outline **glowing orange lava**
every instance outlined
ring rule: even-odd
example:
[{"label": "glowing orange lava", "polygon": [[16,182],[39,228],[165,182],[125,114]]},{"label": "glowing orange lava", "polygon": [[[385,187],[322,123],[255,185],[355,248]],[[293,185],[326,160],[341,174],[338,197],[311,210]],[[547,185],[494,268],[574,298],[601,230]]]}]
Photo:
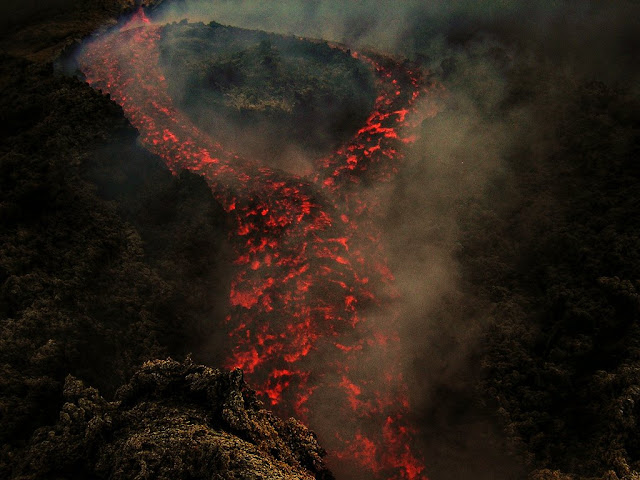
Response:
[{"label": "glowing orange lava", "polygon": [[[227,324],[231,352],[226,366],[241,368],[266,401],[279,410],[308,420],[320,433],[334,463],[355,463],[372,478],[397,479],[425,479],[423,462],[411,451],[411,432],[406,417],[409,408],[407,390],[392,352],[398,340],[391,318],[383,328],[367,320],[367,309],[384,302],[376,292],[380,285],[392,285],[393,276],[385,262],[374,223],[375,205],[360,198],[363,183],[390,181],[402,162],[401,147],[415,139],[410,132],[421,119],[416,110],[416,100],[427,91],[420,72],[388,59],[383,65],[361,55],[353,55],[369,64],[377,79],[378,94],[373,112],[354,138],[330,156],[315,161],[313,176],[305,178],[279,171],[233,154],[194,126],[187,116],[176,108],[168,94],[167,83],[160,68],[158,45],[163,28],[149,23],[140,10],[126,26],[103,35],[87,45],[78,60],[91,86],[111,95],[139,131],[144,146],[162,158],[173,172],[187,169],[202,174],[234,223],[235,273],[231,282],[230,309]],[[325,433],[314,424],[315,408],[330,401],[330,415],[335,417]]]}]

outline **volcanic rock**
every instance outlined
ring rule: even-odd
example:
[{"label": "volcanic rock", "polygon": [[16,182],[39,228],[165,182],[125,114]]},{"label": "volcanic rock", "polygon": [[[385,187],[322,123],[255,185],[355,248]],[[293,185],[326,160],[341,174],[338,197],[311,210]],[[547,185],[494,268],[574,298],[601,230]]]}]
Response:
[{"label": "volcanic rock", "polygon": [[131,478],[178,479],[333,479],[322,459],[325,453],[317,442],[315,435],[295,419],[283,420],[265,410],[244,381],[240,370],[222,372],[194,363],[189,359],[181,363],[170,359],[146,362],[117,393],[113,402],[106,401],[96,389],[86,386],[78,379],[68,375],[64,389],[65,403],[55,426],[40,429],[34,436],[13,477],[23,479],[50,478],[98,478],[121,479]]}]

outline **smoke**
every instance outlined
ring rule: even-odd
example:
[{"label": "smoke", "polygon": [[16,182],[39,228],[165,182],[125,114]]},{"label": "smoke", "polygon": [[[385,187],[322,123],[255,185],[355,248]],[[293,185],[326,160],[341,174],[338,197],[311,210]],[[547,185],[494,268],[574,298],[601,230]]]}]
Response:
[{"label": "smoke", "polygon": [[412,396],[423,431],[424,450],[430,477],[434,479],[472,479],[510,478],[517,470],[514,460],[507,458],[495,425],[478,406],[474,390],[480,371],[477,361],[482,348],[482,334],[488,320],[487,305],[467,289],[458,256],[460,245],[459,217],[468,204],[482,197],[490,184],[509,177],[505,157],[517,141],[513,127],[521,122],[518,111],[510,111],[495,115],[506,94],[502,72],[486,55],[496,45],[482,42],[457,53],[441,45],[431,52],[431,58],[455,67],[444,82],[447,93],[440,112],[424,122],[418,142],[407,151],[406,163],[384,203],[389,206],[383,225],[391,267],[403,296],[400,303],[401,335],[408,360],[407,375],[412,381]]},{"label": "smoke", "polygon": [[[638,46],[637,4],[626,2],[613,6],[600,3],[539,2],[531,7],[512,3],[504,9],[443,9],[436,16],[441,22],[429,22],[435,11],[420,10],[402,33],[394,51],[418,58],[447,89],[448,97],[441,112],[424,123],[419,141],[407,153],[407,163],[385,203],[390,206],[386,226],[390,262],[404,295],[401,307],[405,340],[414,362],[407,368],[414,381],[414,400],[420,407],[425,453],[431,479],[516,478],[523,474],[522,461],[507,455],[506,441],[486,410],[478,404],[475,389],[483,347],[482,336],[490,315],[489,305],[469,289],[463,266],[459,264],[460,240],[459,221],[473,203],[489,198],[494,206],[519,201],[510,160],[526,149],[533,150],[531,160],[547,155],[547,134],[557,126],[558,118],[541,118],[538,103],[551,98],[562,103],[561,91],[568,85],[597,80],[622,88],[637,88],[638,68],[630,49]],[[533,77],[523,81],[513,77],[524,71]]]}]

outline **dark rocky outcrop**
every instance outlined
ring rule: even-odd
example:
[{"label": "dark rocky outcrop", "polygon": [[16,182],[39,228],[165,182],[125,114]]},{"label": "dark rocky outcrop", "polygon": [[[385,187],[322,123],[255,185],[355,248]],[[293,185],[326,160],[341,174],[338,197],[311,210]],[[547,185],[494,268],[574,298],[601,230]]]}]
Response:
[{"label": "dark rocky outcrop", "polygon": [[244,382],[240,369],[226,373],[187,361],[158,360],[145,363],[117,393],[113,402],[106,401],[96,389],[88,387],[72,376],[67,377],[64,388],[65,402],[56,425],[39,429],[18,462],[12,478],[27,480],[39,478],[69,478],[122,479],[139,478],[179,480],[184,479],[326,479],[333,478],[323,463],[324,452],[317,442],[314,434],[293,418],[285,421],[265,410]]}]

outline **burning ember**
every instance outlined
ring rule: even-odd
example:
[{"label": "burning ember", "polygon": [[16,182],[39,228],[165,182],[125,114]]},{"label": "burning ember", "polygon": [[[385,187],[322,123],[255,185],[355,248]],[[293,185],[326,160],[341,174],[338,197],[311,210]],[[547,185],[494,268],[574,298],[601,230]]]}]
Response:
[{"label": "burning ember", "polygon": [[[268,168],[252,160],[239,157],[196,128],[186,115],[176,109],[167,92],[167,83],[160,68],[158,44],[162,27],[151,24],[140,10],[125,28],[107,33],[85,47],[79,62],[91,86],[111,95],[139,131],[143,145],[162,158],[174,173],[184,169],[202,174],[234,223],[235,270],[229,300],[231,313],[226,320],[231,348],[226,367],[241,368],[269,405],[287,414],[294,414],[319,431],[337,471],[353,463],[368,478],[395,479],[426,479],[422,462],[411,450],[411,429],[406,418],[409,408],[407,389],[394,356],[399,340],[392,315],[383,327],[367,320],[367,313],[393,296],[393,276],[386,264],[374,221],[376,205],[362,196],[365,184],[390,181],[402,162],[401,145],[412,142],[411,130],[422,120],[415,110],[416,100],[425,94],[426,86],[420,72],[387,59],[379,63],[372,58],[352,54],[370,65],[377,80],[378,95],[373,112],[354,138],[331,155],[314,162],[314,174],[305,178]],[[332,419],[330,426],[314,425],[319,410]]]}]

